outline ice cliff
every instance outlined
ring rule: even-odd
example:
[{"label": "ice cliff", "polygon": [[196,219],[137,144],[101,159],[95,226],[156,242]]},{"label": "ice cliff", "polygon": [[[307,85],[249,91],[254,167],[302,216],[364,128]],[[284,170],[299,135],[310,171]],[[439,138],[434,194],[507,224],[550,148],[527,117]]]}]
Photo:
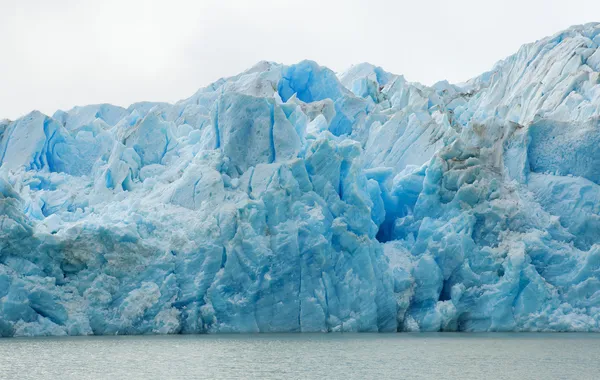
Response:
[{"label": "ice cliff", "polygon": [[458,86],[442,81],[428,88],[368,64],[358,65],[339,75],[308,60],[291,66],[262,62],[236,76],[220,80],[177,103],[135,103],[127,109],[107,104],[85,106],[48,116],[35,111],[15,121],[0,120],[0,332],[1,336],[228,332],[391,331],[483,331],[600,331],[600,23],[574,27],[524,47],[482,75]]}]

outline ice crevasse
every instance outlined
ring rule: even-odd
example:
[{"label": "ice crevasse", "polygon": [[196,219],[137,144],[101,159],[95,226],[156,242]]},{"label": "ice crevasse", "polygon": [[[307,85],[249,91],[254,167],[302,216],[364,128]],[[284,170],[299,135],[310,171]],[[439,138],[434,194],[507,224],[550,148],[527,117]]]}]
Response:
[{"label": "ice crevasse", "polygon": [[233,332],[394,331],[599,331],[600,319],[600,23],[574,27],[521,48],[490,71],[463,84],[437,83],[429,88],[369,64],[356,65],[340,75],[309,60],[289,66],[263,61],[237,76],[222,79],[175,104],[143,102],[124,108],[107,104],[78,107],[49,116],[35,111],[15,121],[0,120],[0,336]]}]

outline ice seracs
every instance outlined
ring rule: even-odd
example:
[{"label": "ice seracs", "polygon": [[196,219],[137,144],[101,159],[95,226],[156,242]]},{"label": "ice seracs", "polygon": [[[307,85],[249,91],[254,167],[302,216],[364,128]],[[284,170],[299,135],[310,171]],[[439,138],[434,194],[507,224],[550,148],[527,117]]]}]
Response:
[{"label": "ice seracs", "polygon": [[126,108],[109,105],[93,105],[57,112],[51,117],[35,111],[15,121],[0,120],[0,332],[1,336],[231,332],[385,331],[600,331],[600,132],[600,25],[587,23],[525,46],[484,74],[458,86],[442,81],[428,88],[369,64],[356,65],[339,75],[308,60],[289,66],[264,61],[236,76],[220,80],[175,104],[141,102]]}]

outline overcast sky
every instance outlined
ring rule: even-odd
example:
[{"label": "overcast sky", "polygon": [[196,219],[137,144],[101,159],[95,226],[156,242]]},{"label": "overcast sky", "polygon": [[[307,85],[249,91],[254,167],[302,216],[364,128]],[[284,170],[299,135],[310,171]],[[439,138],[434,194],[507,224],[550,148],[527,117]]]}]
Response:
[{"label": "overcast sky", "polygon": [[461,0],[457,1],[431,0],[399,1],[371,0],[359,1],[297,0],[293,1],[179,0],[158,1],[148,0],[0,0],[0,118],[16,118],[34,109],[52,115],[56,109],[69,109],[76,105],[107,102],[127,107],[132,102],[147,100],[173,102],[189,96],[198,89],[221,77],[233,75],[263,59],[289,64],[305,59],[311,59],[340,72],[352,64],[368,61],[394,73],[403,74],[409,80],[431,84],[444,78],[452,82],[463,81],[490,69],[495,62],[513,53],[524,43],[531,42],[573,25],[600,20],[600,1],[596,0]]}]

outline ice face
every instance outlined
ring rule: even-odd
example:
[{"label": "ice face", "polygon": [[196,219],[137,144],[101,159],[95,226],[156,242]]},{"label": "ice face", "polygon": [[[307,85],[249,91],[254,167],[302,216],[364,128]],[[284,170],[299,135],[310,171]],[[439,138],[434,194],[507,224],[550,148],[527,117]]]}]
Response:
[{"label": "ice face", "polygon": [[123,108],[110,105],[93,105],[56,112],[51,118],[36,111],[15,121],[0,120],[0,332],[1,336],[229,332],[390,331],[600,331],[600,122],[600,24],[578,26],[524,47],[486,73],[460,86],[441,81],[428,88],[369,64],[356,65],[339,75],[308,60],[289,67],[265,61],[234,77],[222,79],[175,104],[142,102]]}]

